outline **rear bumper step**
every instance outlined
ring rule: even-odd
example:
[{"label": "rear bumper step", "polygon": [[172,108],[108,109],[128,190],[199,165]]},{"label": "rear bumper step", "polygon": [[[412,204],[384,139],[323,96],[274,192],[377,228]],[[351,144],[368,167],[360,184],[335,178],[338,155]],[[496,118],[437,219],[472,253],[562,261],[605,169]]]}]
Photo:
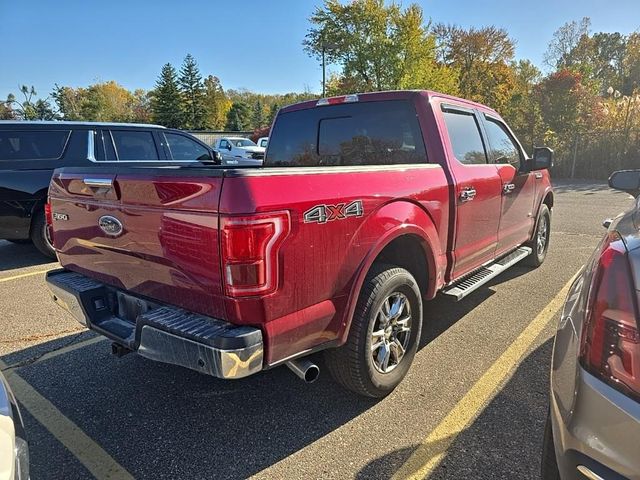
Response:
[{"label": "rear bumper step", "polygon": [[458,301],[465,297],[516,263],[527,257],[532,252],[531,248],[522,246],[493,262],[480,268],[443,290],[443,294],[455,297]]},{"label": "rear bumper step", "polygon": [[190,312],[171,306],[158,304],[106,285],[77,273],[61,269],[47,272],[46,280],[55,302],[68,311],[82,324],[109,338],[119,345],[152,360],[178,365],[220,378],[230,379],[246,377],[263,369],[263,343],[261,330],[251,327],[237,326],[221,320]]}]

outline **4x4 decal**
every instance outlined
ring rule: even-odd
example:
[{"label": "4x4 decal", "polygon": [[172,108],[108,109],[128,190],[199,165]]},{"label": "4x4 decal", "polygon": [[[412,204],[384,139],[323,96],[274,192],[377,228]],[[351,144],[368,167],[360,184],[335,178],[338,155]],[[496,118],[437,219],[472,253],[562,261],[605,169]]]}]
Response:
[{"label": "4x4 decal", "polygon": [[348,204],[342,203],[335,205],[318,205],[311,208],[304,213],[304,223],[318,223],[322,224],[331,221],[345,219],[349,217],[362,217],[364,212],[362,201],[359,199]]}]

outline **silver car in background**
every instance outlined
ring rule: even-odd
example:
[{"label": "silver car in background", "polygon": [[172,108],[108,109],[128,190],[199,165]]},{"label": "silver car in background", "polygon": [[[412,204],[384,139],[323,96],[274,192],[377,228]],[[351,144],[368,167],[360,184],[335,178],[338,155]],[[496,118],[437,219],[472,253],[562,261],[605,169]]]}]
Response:
[{"label": "silver car in background", "polygon": [[[640,331],[638,306],[640,302],[640,200],[636,200],[634,208],[611,221],[607,233],[571,287],[561,317],[554,344],[552,361],[550,410],[543,447],[542,479],[586,480],[640,479]],[[609,179],[610,187],[628,192],[637,197],[640,193],[640,171],[617,171]]]},{"label": "silver car in background", "polygon": [[14,396],[10,389],[6,380],[0,372],[0,480],[29,480],[29,450],[26,438],[23,422]]}]

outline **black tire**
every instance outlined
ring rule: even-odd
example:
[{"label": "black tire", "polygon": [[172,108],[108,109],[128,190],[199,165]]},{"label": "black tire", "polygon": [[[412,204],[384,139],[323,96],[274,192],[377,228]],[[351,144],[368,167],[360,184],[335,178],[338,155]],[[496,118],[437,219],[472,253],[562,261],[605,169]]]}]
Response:
[{"label": "black tire", "polygon": [[553,438],[550,415],[548,415],[546,421],[542,451],[541,476],[541,480],[561,480],[557,462]]},{"label": "black tire", "polygon": [[44,211],[40,211],[35,214],[32,221],[30,237],[35,247],[44,255],[55,260],[57,259],[55,251],[48,237],[46,222]]},{"label": "black tire", "polygon": [[28,244],[32,243],[30,239],[13,239],[11,240],[7,240],[8,242],[16,244]]},{"label": "black tire", "polygon": [[[401,381],[408,371],[415,355],[420,338],[422,325],[422,300],[420,290],[413,276],[405,269],[389,265],[375,264],[367,275],[358,299],[347,341],[342,347],[325,351],[325,361],[327,368],[335,380],[344,387],[361,395],[377,398],[381,398],[389,394]],[[378,337],[384,346],[372,351],[374,325],[380,333],[389,331],[389,338],[386,333]],[[386,322],[387,327],[381,331],[381,322]],[[398,308],[396,317],[394,313],[394,306]],[[386,363],[380,359],[387,359]]]},{"label": "black tire", "polygon": [[[546,204],[542,204],[540,210],[536,224],[536,229],[533,238],[525,245],[532,249],[532,253],[525,259],[525,263],[530,266],[536,268],[542,265],[547,255],[549,245],[551,229],[551,216],[549,208]],[[544,236],[543,245],[540,245],[541,237]]]}]

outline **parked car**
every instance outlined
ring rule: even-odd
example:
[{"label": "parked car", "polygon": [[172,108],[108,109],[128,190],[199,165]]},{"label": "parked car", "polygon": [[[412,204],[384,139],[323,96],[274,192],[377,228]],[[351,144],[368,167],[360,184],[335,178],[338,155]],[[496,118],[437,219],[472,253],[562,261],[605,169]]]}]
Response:
[{"label": "parked car", "polygon": [[[553,152],[539,147],[530,158],[499,115],[483,105],[433,92],[373,92],[306,102],[281,109],[275,121],[264,166],[200,170],[132,169],[124,165],[95,168],[63,168],[55,172],[50,189],[54,241],[63,269],[48,273],[47,280],[54,299],[85,325],[111,339],[118,354],[134,351],[147,358],[180,365],[221,378],[240,378],[284,363],[308,382],[316,379],[319,368],[308,360],[307,355],[324,349],[327,367],[338,382],[357,393],[378,398],[387,394],[404,378],[416,352],[422,326],[423,301],[433,299],[438,291],[460,300],[521,259],[535,267],[543,263],[549,243],[553,194],[548,173]],[[86,187],[99,178],[105,188],[98,191]]]},{"label": "parked car", "polygon": [[266,149],[266,148],[268,144],[269,137],[262,137],[258,139],[257,144],[258,146]]},{"label": "parked car", "polygon": [[240,137],[223,137],[216,140],[214,148],[221,156],[224,165],[248,165],[259,166],[263,163],[265,152],[265,148],[256,144],[248,138]]},{"label": "parked car", "polygon": [[0,372],[0,480],[29,480],[29,449],[26,437],[23,421],[14,396],[4,376]]},{"label": "parked car", "polygon": [[108,123],[0,121],[0,239],[21,243],[32,241],[41,252],[53,258],[55,254],[45,224],[45,206],[48,186],[54,169],[64,166],[86,166],[114,162],[139,165],[145,162],[171,164],[187,162],[220,163],[220,158],[205,144],[185,132],[152,125]]},{"label": "parked car", "polygon": [[[611,221],[607,232],[589,261],[573,283],[564,306],[554,342],[551,375],[550,413],[545,434],[542,471],[544,479],[640,479],[640,453],[638,442],[640,435],[640,319],[638,308],[640,285],[640,257],[639,204],[637,200],[630,210]],[[640,170],[615,172],[610,178],[610,186],[615,189],[626,191],[637,197],[640,192]]]}]

